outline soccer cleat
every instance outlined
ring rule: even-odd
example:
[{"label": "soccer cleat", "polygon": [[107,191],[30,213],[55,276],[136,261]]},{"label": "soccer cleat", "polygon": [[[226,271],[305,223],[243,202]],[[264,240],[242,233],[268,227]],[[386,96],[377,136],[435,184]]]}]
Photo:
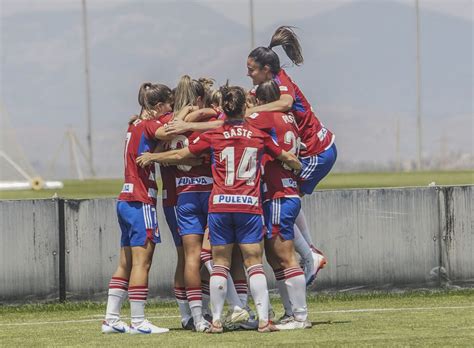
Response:
[{"label": "soccer cleat", "polygon": [[272,321],[275,319],[275,313],[272,307],[270,305],[268,312],[268,318],[271,322]]},{"label": "soccer cleat", "polygon": [[165,328],[161,328],[154,325],[150,322],[148,320],[144,320],[143,322],[138,325],[134,326],[133,323],[130,327],[130,334],[159,334],[169,332],[169,329]]},{"label": "soccer cleat", "polygon": [[311,328],[312,326],[311,322],[307,320],[303,321],[299,321],[297,320],[292,317],[292,320],[288,320],[284,323],[277,324],[276,327],[279,330],[293,330]]},{"label": "soccer cleat", "polygon": [[327,263],[327,260],[323,253],[317,249],[313,246],[311,246],[312,261],[312,265],[309,265],[305,260],[305,267],[308,265],[308,278],[307,275],[307,270],[305,269],[305,273],[306,285],[309,286],[314,282],[319,271],[324,268]]},{"label": "soccer cleat", "polygon": [[259,323],[254,312],[247,306],[245,309],[246,309],[249,314],[249,319],[245,322],[239,324],[239,328],[246,330],[256,330],[258,327],[258,323]]},{"label": "soccer cleat", "polygon": [[305,278],[306,286],[309,286],[314,280],[314,261],[312,257],[307,257],[309,258],[303,258],[301,259],[302,269],[303,269]]},{"label": "soccer cleat", "polygon": [[207,313],[205,313],[204,315],[203,313],[203,318],[210,323],[212,323],[212,321],[213,319],[211,314]]},{"label": "soccer cleat", "polygon": [[289,315],[285,313],[283,316],[278,319],[278,324],[285,324],[290,321],[294,320],[294,316],[293,315]]},{"label": "soccer cleat", "polygon": [[236,324],[242,323],[248,321],[250,316],[249,315],[248,311],[245,309],[239,309],[237,310],[229,311],[226,317],[225,322],[227,324],[233,325]]},{"label": "soccer cleat", "polygon": [[107,322],[109,321],[104,320],[102,324],[102,333],[106,334],[123,333],[128,333],[130,330],[129,326],[125,323],[121,321]]},{"label": "soccer cleat", "polygon": [[194,330],[194,321],[192,317],[191,317],[185,322],[181,322],[182,328],[185,330]]},{"label": "soccer cleat", "polygon": [[210,329],[210,323],[203,319],[204,320],[202,320],[196,324],[195,325],[195,332],[197,332],[204,333],[209,331]]},{"label": "soccer cleat", "polygon": [[220,320],[215,320],[211,325],[208,331],[206,332],[213,334],[218,334],[223,333],[224,329],[223,330],[223,326]]},{"label": "soccer cleat", "polygon": [[260,333],[265,333],[279,331],[279,329],[273,324],[271,320],[267,321],[261,321],[259,322],[258,331]]}]

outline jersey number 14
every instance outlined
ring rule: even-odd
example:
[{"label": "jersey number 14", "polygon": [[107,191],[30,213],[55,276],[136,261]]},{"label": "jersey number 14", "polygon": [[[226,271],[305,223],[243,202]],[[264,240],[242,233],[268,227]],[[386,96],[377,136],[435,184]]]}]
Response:
[{"label": "jersey number 14", "polygon": [[237,170],[236,171],[235,156],[235,151],[234,147],[225,147],[220,154],[220,160],[221,162],[225,161],[226,165],[226,171],[225,186],[233,186],[236,179],[239,180],[246,180],[248,185],[255,186],[255,181],[257,166],[257,155],[258,149],[253,147],[246,147],[238,164]]}]

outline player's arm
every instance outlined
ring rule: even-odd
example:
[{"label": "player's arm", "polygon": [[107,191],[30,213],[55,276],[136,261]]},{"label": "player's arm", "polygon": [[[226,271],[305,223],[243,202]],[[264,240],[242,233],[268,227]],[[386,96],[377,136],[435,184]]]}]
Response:
[{"label": "player's arm", "polygon": [[297,157],[292,153],[288,152],[284,150],[268,135],[264,139],[264,146],[265,151],[273,157],[281,161],[292,169],[297,170],[295,171],[300,171],[302,167],[301,163]]},{"label": "player's arm", "polygon": [[281,154],[277,157],[276,158],[284,163],[294,170],[299,171],[302,169],[302,165],[298,158],[292,153],[283,150]]},{"label": "player's arm", "polygon": [[206,121],[213,117],[217,117],[218,116],[218,112],[212,108],[204,108],[202,109],[198,109],[189,113],[184,117],[184,121],[189,122],[193,122]]},{"label": "player's arm", "polygon": [[173,134],[169,134],[166,132],[166,128],[167,127],[163,126],[157,129],[155,133],[155,138],[159,140],[168,141],[172,140],[174,137],[174,135]]},{"label": "player's arm", "polygon": [[253,113],[265,111],[276,112],[286,112],[290,110],[292,106],[294,101],[293,97],[289,94],[282,94],[279,100],[265,104],[253,107],[246,110],[246,117]]},{"label": "player's arm", "polygon": [[185,106],[180,112],[175,115],[174,119],[184,120],[187,116],[189,114],[199,109],[198,108],[197,106]]},{"label": "player's arm", "polygon": [[205,122],[185,122],[181,120],[174,120],[172,123],[168,123],[165,128],[166,134],[173,137],[179,134],[183,134],[189,131],[203,132],[215,129],[223,125],[224,121],[220,120],[211,121]]},{"label": "player's arm", "polygon": [[141,155],[136,159],[136,163],[141,167],[145,167],[154,162],[161,163],[165,163],[170,165],[181,164],[185,161],[191,159],[196,158],[196,156],[189,151],[188,147],[184,148],[160,153],[152,153],[146,152]]}]

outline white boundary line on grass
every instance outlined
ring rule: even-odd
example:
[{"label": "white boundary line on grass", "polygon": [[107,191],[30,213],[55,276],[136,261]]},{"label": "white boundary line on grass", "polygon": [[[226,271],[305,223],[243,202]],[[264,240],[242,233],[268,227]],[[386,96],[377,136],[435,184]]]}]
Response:
[{"label": "white boundary line on grass", "polygon": [[465,309],[474,308],[474,305],[470,306],[459,306],[437,307],[413,307],[391,308],[375,308],[363,309],[341,310],[322,311],[312,312],[315,313],[324,314],[339,313],[357,313],[374,312],[403,311],[409,312],[412,311],[440,310],[447,309]]},{"label": "white boundary line on grass", "polygon": [[[474,308],[474,305],[470,306],[459,306],[437,307],[415,307],[393,308],[377,308],[357,309],[341,310],[319,311],[314,311],[309,314],[327,314],[350,313],[359,313],[382,312],[398,311],[407,312],[422,311],[437,310],[441,310],[464,309]],[[75,320],[55,321],[33,322],[11,323],[0,323],[0,327],[5,326],[16,326],[39,325],[57,324],[72,323],[95,322],[102,321],[98,318],[93,319],[81,319]],[[147,318],[154,319],[165,319],[180,318],[180,316],[150,316]],[[130,319],[128,318],[121,318],[124,319]]]}]

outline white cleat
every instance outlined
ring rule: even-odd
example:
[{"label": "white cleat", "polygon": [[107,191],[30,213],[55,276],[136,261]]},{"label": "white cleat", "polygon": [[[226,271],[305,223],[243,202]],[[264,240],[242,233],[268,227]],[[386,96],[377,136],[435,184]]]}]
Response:
[{"label": "white cleat", "polygon": [[203,319],[199,322],[195,324],[195,331],[197,332],[204,333],[209,331],[210,330],[210,326],[211,324],[207,321]]},{"label": "white cleat", "polygon": [[241,329],[248,330],[255,330],[258,328],[259,322],[254,312],[247,306],[245,309],[246,309],[249,314],[249,319],[245,322],[239,324],[239,326]]},{"label": "white cleat", "polygon": [[294,320],[294,316],[293,315],[289,315],[285,313],[283,316],[278,319],[278,324],[286,324],[286,323]]},{"label": "white cleat", "polygon": [[245,309],[241,309],[240,307],[240,309],[229,311],[226,317],[225,322],[227,324],[233,325],[241,323],[248,321],[250,316],[249,315],[248,311]]},{"label": "white cleat", "polygon": [[292,320],[289,320],[284,323],[276,324],[276,328],[280,330],[295,330],[302,329],[311,328],[312,326],[311,322],[307,320],[303,321],[299,321],[293,318]]},{"label": "white cleat", "polygon": [[211,325],[207,333],[215,334],[219,334],[224,332],[224,329],[222,324],[220,320],[215,320]]},{"label": "white cleat", "polygon": [[260,333],[267,333],[279,331],[279,329],[273,324],[271,320],[267,320],[269,321],[260,321],[259,324],[257,331]]},{"label": "white cleat", "polygon": [[[308,265],[309,270],[307,271],[305,268],[305,273],[306,285],[308,286],[312,285],[319,271],[324,268],[327,263],[327,260],[323,253],[317,249],[313,246],[311,246],[312,261],[312,265]],[[308,262],[305,259],[305,266],[306,268]]]},{"label": "white cleat", "polygon": [[101,329],[103,334],[113,334],[128,333],[130,330],[129,326],[125,323],[123,321],[119,321],[109,322],[105,319],[102,324],[102,329]]},{"label": "white cleat", "polygon": [[270,305],[268,312],[268,318],[270,321],[274,321],[275,317],[276,316],[274,311],[272,307]]},{"label": "white cleat", "polygon": [[143,322],[138,325],[134,326],[133,323],[130,327],[130,334],[160,334],[169,332],[169,329],[165,328],[161,328],[154,325],[150,322],[148,320],[144,320]]},{"label": "white cleat", "polygon": [[309,286],[314,280],[314,262],[313,258],[305,258],[301,259],[301,265],[304,272],[306,286]]}]

